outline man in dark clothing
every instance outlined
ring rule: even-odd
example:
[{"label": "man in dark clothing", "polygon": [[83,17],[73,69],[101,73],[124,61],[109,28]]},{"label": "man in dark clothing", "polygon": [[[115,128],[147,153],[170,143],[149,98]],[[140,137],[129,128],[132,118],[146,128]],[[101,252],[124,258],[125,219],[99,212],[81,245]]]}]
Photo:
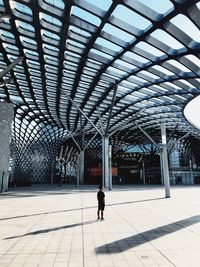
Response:
[{"label": "man in dark clothing", "polygon": [[101,220],[104,220],[103,211],[104,213],[105,203],[105,195],[103,191],[103,186],[101,185],[99,185],[99,190],[97,194],[98,205],[97,216],[98,221],[100,218],[100,210],[101,212]]}]

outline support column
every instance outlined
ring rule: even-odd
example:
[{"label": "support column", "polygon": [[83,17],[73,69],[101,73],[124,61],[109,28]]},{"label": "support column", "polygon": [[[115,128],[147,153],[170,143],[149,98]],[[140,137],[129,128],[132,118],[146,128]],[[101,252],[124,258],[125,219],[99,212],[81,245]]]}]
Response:
[{"label": "support column", "polygon": [[80,184],[83,184],[84,182],[84,171],[85,157],[84,144],[85,138],[85,134],[83,120],[81,112],[80,115],[80,124],[81,128],[80,145],[80,164],[79,162],[80,166],[78,167],[80,167],[79,171],[80,175],[80,181],[79,179]]},{"label": "support column", "polygon": [[54,182],[54,173],[55,163],[55,159],[52,159],[51,170],[51,179],[50,184],[52,185]]},{"label": "support column", "polygon": [[7,191],[8,189],[9,169],[10,151],[11,131],[11,126],[13,118],[14,111],[13,110],[13,105],[9,103],[4,102],[0,102],[0,192]]},{"label": "support column", "polygon": [[145,185],[146,184],[145,171],[145,165],[143,160],[142,162],[142,174],[143,184]]},{"label": "support column", "polygon": [[109,171],[110,169],[109,174],[109,190],[112,190],[112,145],[109,145]]},{"label": "support column", "polygon": [[165,124],[161,124],[161,129],[162,145],[160,153],[161,159],[162,160],[163,174],[165,189],[165,196],[166,198],[170,198],[170,186],[169,175],[168,158],[167,148],[166,133],[166,128]]},{"label": "support column", "polygon": [[103,167],[103,178],[104,186],[108,188],[109,186],[109,146],[108,137],[105,137],[104,135],[103,140],[103,165],[102,163]]},{"label": "support column", "polygon": [[164,173],[163,168],[162,155],[161,156],[162,151],[160,151],[160,164],[161,178],[161,184],[163,185],[164,184],[164,180],[163,173]]},{"label": "support column", "polygon": [[105,147],[104,143],[105,141],[103,136],[102,138],[102,185],[104,188],[105,176],[105,160],[104,151]]},{"label": "support column", "polygon": [[76,186],[79,187],[80,183],[80,157],[81,159],[80,153],[78,157],[79,157],[78,163],[76,164],[78,164],[77,169],[77,173]]},{"label": "support column", "polygon": [[82,150],[80,152],[80,184],[83,184],[84,182],[84,165],[85,161],[84,163],[85,159],[85,152],[86,151]]},{"label": "support column", "polygon": [[194,184],[194,180],[192,166],[192,161],[190,158],[189,163],[190,177],[190,181],[192,185]]}]

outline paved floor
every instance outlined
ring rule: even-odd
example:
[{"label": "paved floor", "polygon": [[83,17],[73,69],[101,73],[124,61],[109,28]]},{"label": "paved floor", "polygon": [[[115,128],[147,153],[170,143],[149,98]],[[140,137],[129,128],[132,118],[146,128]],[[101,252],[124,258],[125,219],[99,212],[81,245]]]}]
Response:
[{"label": "paved floor", "polygon": [[114,187],[112,191],[105,190],[106,200],[105,221],[96,221],[96,186],[84,186],[79,189],[68,185],[60,186],[45,186],[35,186],[24,188],[14,188],[0,196],[0,267],[7,266],[16,266],[95,267],[160,266],[164,267],[174,266],[187,267],[200,266],[200,186],[175,186],[171,188],[171,198],[166,199],[163,186],[140,186],[132,185],[128,186]]}]

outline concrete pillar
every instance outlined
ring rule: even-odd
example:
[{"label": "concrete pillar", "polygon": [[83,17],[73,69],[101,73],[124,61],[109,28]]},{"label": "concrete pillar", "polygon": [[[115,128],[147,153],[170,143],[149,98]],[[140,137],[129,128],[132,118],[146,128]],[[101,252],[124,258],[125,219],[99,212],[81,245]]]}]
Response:
[{"label": "concrete pillar", "polygon": [[4,102],[0,102],[0,192],[7,191],[8,189],[9,169],[10,152],[11,132],[11,126],[14,115],[13,104]]},{"label": "concrete pillar", "polygon": [[161,124],[161,129],[162,145],[160,153],[161,159],[162,160],[163,174],[165,189],[165,196],[166,198],[170,198],[170,187],[169,174],[168,157],[167,149],[166,132],[166,128],[165,124]]}]

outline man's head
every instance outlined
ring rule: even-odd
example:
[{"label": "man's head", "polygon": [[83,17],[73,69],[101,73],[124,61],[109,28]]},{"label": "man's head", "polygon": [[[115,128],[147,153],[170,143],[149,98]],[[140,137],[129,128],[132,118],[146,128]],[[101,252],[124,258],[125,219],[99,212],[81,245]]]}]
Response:
[{"label": "man's head", "polygon": [[98,190],[103,190],[103,186],[101,185],[100,184],[98,188],[100,189]]}]

